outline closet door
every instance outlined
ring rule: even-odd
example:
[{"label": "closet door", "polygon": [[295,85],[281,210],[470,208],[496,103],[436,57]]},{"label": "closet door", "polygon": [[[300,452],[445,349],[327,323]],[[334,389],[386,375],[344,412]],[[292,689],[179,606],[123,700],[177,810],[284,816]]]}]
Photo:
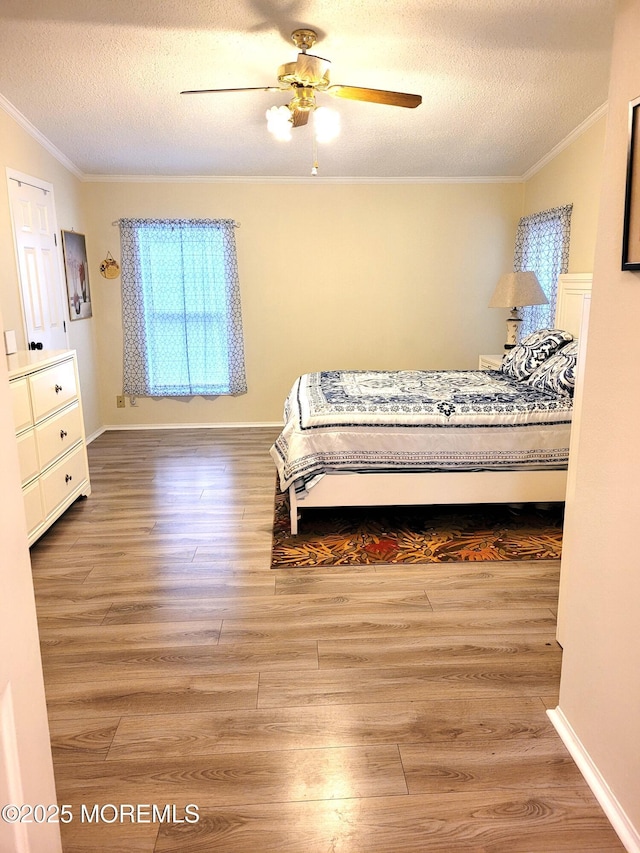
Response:
[{"label": "closet door", "polygon": [[61,259],[52,186],[46,182],[16,172],[8,171],[9,194],[22,299],[27,347],[32,343],[45,350],[62,350],[68,348],[65,306],[66,298],[62,272]]}]

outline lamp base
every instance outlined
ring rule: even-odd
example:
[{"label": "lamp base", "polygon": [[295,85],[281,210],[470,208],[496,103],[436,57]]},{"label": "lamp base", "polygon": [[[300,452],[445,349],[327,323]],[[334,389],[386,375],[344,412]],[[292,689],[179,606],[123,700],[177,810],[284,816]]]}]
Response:
[{"label": "lamp base", "polygon": [[519,316],[517,308],[514,307],[511,311],[510,317],[506,320],[507,332],[506,342],[504,348],[506,350],[514,348],[519,342],[519,335],[520,325],[522,322],[522,317]]}]

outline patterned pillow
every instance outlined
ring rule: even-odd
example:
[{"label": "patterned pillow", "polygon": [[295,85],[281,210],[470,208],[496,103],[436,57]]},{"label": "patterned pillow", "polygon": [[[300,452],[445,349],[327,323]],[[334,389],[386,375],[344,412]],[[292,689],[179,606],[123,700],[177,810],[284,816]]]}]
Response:
[{"label": "patterned pillow", "polygon": [[572,397],[574,392],[578,349],[578,341],[574,340],[563,347],[535,370],[524,382],[541,391],[562,396]]},{"label": "patterned pillow", "polygon": [[527,379],[538,367],[558,350],[574,339],[570,333],[557,329],[542,329],[531,333],[505,355],[501,368],[502,372],[517,380]]}]

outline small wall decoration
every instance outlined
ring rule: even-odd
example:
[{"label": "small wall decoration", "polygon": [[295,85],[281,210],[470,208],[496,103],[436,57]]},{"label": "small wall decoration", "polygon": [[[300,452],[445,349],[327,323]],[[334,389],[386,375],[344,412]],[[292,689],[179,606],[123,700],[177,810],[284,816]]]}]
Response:
[{"label": "small wall decoration", "polygon": [[92,316],[88,266],[86,249],[85,236],[74,231],[68,231],[63,230],[62,235],[66,282],[69,301],[69,312],[71,320],[85,319]]},{"label": "small wall decoration", "polygon": [[640,97],[629,103],[629,126],[626,191],[624,221],[622,270],[640,270]]},{"label": "small wall decoration", "polygon": [[110,252],[107,252],[106,258],[100,263],[100,272],[103,277],[109,279],[113,279],[118,277],[120,273],[120,269],[118,264],[113,257]]}]

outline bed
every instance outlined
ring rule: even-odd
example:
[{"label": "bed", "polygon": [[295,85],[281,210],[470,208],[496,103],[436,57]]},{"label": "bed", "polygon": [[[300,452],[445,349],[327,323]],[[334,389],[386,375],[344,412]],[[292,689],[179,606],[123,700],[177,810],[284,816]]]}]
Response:
[{"label": "bed", "polygon": [[301,510],[311,507],[491,503],[559,502],[564,501],[573,403],[571,384],[574,380],[578,339],[581,335],[583,297],[591,288],[591,274],[570,274],[560,276],[555,329],[532,336],[529,342],[507,356],[501,371],[326,371],[298,376],[285,402],[285,426],[270,451],[278,471],[280,488],[289,492],[291,534],[297,534]]}]

